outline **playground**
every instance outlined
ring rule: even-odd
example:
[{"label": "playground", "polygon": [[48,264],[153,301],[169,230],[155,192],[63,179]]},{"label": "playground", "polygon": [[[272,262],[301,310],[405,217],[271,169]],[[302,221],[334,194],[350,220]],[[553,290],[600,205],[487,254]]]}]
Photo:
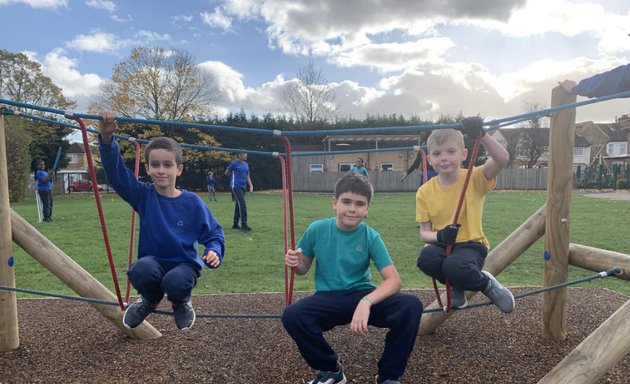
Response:
[{"label": "playground", "polygon": [[[446,313],[441,310],[441,302],[447,302],[445,293],[436,303],[434,292],[427,290],[411,290],[426,306],[421,323],[419,337],[402,381],[412,383],[628,383],[630,326],[627,321],[630,304],[626,295],[605,289],[566,288],[569,264],[594,272],[611,270],[619,279],[630,280],[630,255],[569,242],[572,142],[575,118],[575,99],[555,88],[552,97],[553,110],[538,112],[552,114],[552,132],[549,149],[554,155],[551,161],[547,202],[495,247],[488,256],[484,268],[497,276],[540,238],[545,237],[544,295],[526,296],[517,301],[516,310],[507,317],[490,305]],[[243,317],[201,318],[192,330],[183,334],[173,326],[172,319],[155,313],[136,329],[126,331],[121,325],[122,308],[107,307],[102,304],[69,303],[58,299],[18,300],[5,293],[7,311],[3,313],[4,336],[20,333],[19,347],[11,348],[12,337],[4,337],[4,350],[0,362],[0,382],[141,382],[292,383],[312,375],[276,317],[265,318],[265,314],[282,312],[283,300],[293,295],[292,284],[282,293],[196,295],[193,300],[198,312],[213,314],[252,314]],[[115,297],[23,219],[7,208],[3,223],[11,223],[13,241],[81,296],[110,301]],[[369,383],[382,348],[384,330],[371,328],[368,337],[356,337],[344,326],[327,333],[343,362],[351,383]],[[290,175],[290,148],[288,144],[283,179],[287,183],[284,221],[293,224]],[[488,122],[488,126],[495,127],[530,116],[517,116],[501,121]],[[483,298],[469,291],[468,298],[472,304],[481,303]],[[532,289],[512,287],[516,297]],[[304,292],[295,292],[294,299],[299,299]],[[79,121],[80,115],[65,115]],[[17,310],[9,311],[12,300]]]},{"label": "playground", "polygon": [[[19,350],[3,353],[0,359],[0,382],[5,383],[184,383],[226,383],[239,384],[262,383],[300,383],[313,375],[301,358],[294,344],[277,319],[198,319],[193,328],[184,335],[176,329],[170,316],[152,314],[147,320],[162,332],[162,337],[151,340],[132,340],[118,331],[89,305],[84,303],[70,303],[61,299],[18,300],[21,342]],[[518,300],[515,311],[507,317],[492,306],[460,311],[433,334],[419,337],[402,382],[418,384],[536,383],[614,312],[628,300],[628,296],[605,289],[569,288],[567,300],[567,339],[560,343],[545,340],[540,334],[542,297],[538,295]],[[330,331],[327,336],[345,363],[346,373],[351,383],[368,383],[382,349],[384,330],[371,327],[367,337],[355,337],[346,326]],[[193,301],[199,313],[277,313],[282,310],[283,294],[257,294],[196,295]],[[626,356],[602,377],[600,383],[627,384],[630,370],[630,357]],[[435,298],[431,290],[410,290],[426,304]],[[515,288],[513,293],[518,294],[531,289]],[[479,296],[472,303],[487,300]]]}]

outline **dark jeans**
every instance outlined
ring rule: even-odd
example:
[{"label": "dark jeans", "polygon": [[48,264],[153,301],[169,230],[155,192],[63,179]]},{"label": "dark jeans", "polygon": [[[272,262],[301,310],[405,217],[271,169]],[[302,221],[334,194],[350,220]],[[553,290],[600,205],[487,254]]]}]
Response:
[{"label": "dark jeans", "polygon": [[247,227],[247,208],[245,198],[245,188],[232,188],[232,193],[234,197],[235,201],[235,207],[233,221],[233,225],[235,226],[239,225],[239,219],[242,227]]},{"label": "dark jeans", "polygon": [[196,265],[185,263],[171,263],[159,262],[154,256],[144,256],[131,266],[127,274],[130,281],[134,288],[147,300],[152,303],[159,302],[166,294],[169,301],[176,303],[190,301],[192,294],[192,289],[196,286],[197,279],[200,275],[200,271]]},{"label": "dark jeans", "polygon": [[432,244],[425,247],[420,251],[417,260],[417,265],[420,270],[443,284],[448,279],[453,287],[461,290],[474,291],[483,291],[487,285],[489,280],[487,276],[481,273],[488,250],[483,244],[475,242],[469,242],[455,244],[450,255],[447,257],[445,253],[445,246]]},{"label": "dark jeans", "polygon": [[43,216],[44,220],[47,220],[51,218],[52,214],[53,199],[52,198],[52,191],[50,190],[38,190],[38,192],[40,199],[42,203],[43,211]]},{"label": "dark jeans", "polygon": [[[302,356],[310,367],[316,370],[333,371],[337,369],[338,356],[324,338],[322,333],[332,329],[337,326],[350,323],[356,307],[361,298],[372,291],[368,290],[342,294],[315,294],[302,299],[285,308],[282,318],[283,325],[289,334],[294,340]],[[382,355],[378,363],[378,374],[381,379],[397,379],[402,376],[407,365],[408,359],[413,349],[419,327],[423,306],[418,297],[408,294],[398,293],[372,306],[368,324],[377,327],[390,329],[385,338],[385,347]]]}]

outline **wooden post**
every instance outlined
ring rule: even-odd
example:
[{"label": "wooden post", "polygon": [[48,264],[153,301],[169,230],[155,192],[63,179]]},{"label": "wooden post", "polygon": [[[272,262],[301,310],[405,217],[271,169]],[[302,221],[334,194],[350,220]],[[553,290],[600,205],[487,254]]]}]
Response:
[{"label": "wooden post", "polygon": [[[0,284],[11,287],[15,287],[15,282],[13,266],[10,211],[8,180],[8,160],[6,148],[6,141],[4,116],[0,114]],[[0,291],[0,352],[6,352],[19,348],[19,339],[16,292]]]},{"label": "wooden post", "polygon": [[[497,275],[513,262],[517,258],[534,243],[544,235],[546,206],[544,205],[522,224],[488,254],[484,267],[484,269],[492,273],[493,275]],[[452,311],[447,314],[440,312],[434,312],[423,314],[421,321],[419,333],[423,335],[432,333],[454,312]],[[437,299],[425,309],[438,308]],[[467,292],[467,297],[471,299],[477,292]],[[441,299],[442,303],[446,303],[446,294],[443,294]]]},{"label": "wooden post", "polygon": [[[12,236],[15,242],[48,270],[82,297],[111,301],[116,301],[116,297],[97,280],[51,242],[15,212],[11,210],[11,221],[13,229]],[[157,338],[162,335],[146,321],[136,328],[128,330],[122,323],[123,311],[117,306],[103,304],[89,303],[98,311],[118,327],[123,332],[134,339],[151,339]]]},{"label": "wooden post", "polygon": [[630,301],[628,301],[581,343],[542,379],[537,384],[589,384],[596,383],[618,362],[630,353],[630,313]]},{"label": "wooden post", "polygon": [[[572,168],[573,160],[573,150],[575,138],[575,108],[552,114],[549,135],[549,161],[545,247],[544,286],[546,287],[567,282],[568,278],[568,261],[570,222],[570,206],[573,176]],[[565,339],[566,313],[566,287],[543,293],[543,335],[547,340],[561,341]],[[577,96],[569,94],[562,88],[558,86],[553,89],[551,107],[566,104],[575,103]]]},{"label": "wooden post", "polygon": [[625,280],[630,280],[630,255],[620,253],[572,243],[569,246],[569,263],[574,266],[597,272],[606,271],[614,267],[618,267],[622,269],[622,273],[614,277]]}]

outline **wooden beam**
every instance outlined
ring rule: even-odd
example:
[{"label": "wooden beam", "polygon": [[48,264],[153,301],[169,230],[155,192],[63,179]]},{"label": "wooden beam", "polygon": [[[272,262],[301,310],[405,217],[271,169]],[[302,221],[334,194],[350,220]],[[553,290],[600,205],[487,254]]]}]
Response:
[{"label": "wooden beam", "polygon": [[[5,123],[4,115],[0,115],[0,284],[11,287],[15,287],[12,250],[10,210],[8,180],[8,160],[6,148]],[[5,352],[17,349],[19,346],[19,338],[17,308],[17,301],[15,292],[4,291],[0,291],[0,352]]]},{"label": "wooden beam", "polygon": [[630,301],[628,301],[583,341],[568,355],[545,376],[537,384],[587,384],[596,383],[614,366],[622,359],[630,353],[630,305]]},{"label": "wooden beam", "polygon": [[569,264],[596,272],[606,271],[617,266],[622,269],[622,273],[613,277],[625,280],[630,280],[630,255],[572,243],[569,246]]},{"label": "wooden beam", "polygon": [[[552,114],[549,136],[549,155],[547,209],[545,244],[544,286],[547,287],[568,282],[568,257],[570,230],[570,207],[573,177],[572,167],[575,136],[575,108],[558,112]],[[564,340],[566,336],[566,287],[545,292],[543,296],[543,308],[542,312],[543,322],[542,332],[544,337],[549,340],[558,341]],[[558,86],[552,90],[551,107],[566,104],[575,103],[577,97],[568,93],[562,88]]]},{"label": "wooden beam", "polygon": [[[39,232],[25,220],[11,209],[12,237],[15,242],[36,260],[68,286],[74,290],[79,296],[83,297],[109,301],[117,301],[115,295]],[[151,339],[157,338],[162,335],[146,321],[134,329],[127,329],[122,323],[123,312],[118,306],[90,303],[94,308],[126,334],[134,339]]]},{"label": "wooden beam", "polygon": [[[489,253],[485,261],[484,269],[496,276],[500,273],[533,244],[544,235],[546,209],[545,204],[539,209]],[[447,314],[443,312],[434,312],[423,314],[421,321],[419,333],[422,335],[432,333],[452,314],[457,311],[451,311]],[[425,308],[427,309],[439,308],[437,300]],[[467,298],[471,298],[478,292],[467,292]],[[442,303],[446,304],[446,293],[441,296]]]}]

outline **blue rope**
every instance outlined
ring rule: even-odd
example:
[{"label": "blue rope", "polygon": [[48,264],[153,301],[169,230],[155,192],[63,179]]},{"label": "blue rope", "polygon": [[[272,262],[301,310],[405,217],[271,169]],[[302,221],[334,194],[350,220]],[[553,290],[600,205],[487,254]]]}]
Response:
[{"label": "blue rope", "polygon": [[[283,136],[332,135],[362,134],[371,133],[387,133],[414,132],[422,130],[428,130],[456,128],[460,125],[456,124],[435,124],[403,126],[345,129],[323,130],[288,131],[280,132]],[[614,94],[586,100],[579,102],[561,105],[500,119],[496,119],[484,122],[484,126],[488,126],[492,129],[497,129],[503,124],[513,124],[518,121],[523,121],[550,115],[556,112],[618,98],[630,97],[630,90]],[[254,128],[239,127],[194,123],[165,121],[149,119],[130,118],[121,116],[116,119],[122,123],[135,123],[184,128],[196,128],[204,131],[219,130],[225,131],[266,135],[277,135],[280,131]],[[55,114],[63,115],[68,118],[80,118],[96,120],[102,119],[99,115],[81,114],[9,100],[0,99],[0,103],[28,109],[32,109]]]},{"label": "blue rope", "polygon": [[[595,274],[591,276],[527,292],[514,296],[515,300],[545,292],[591,281],[597,279],[601,279],[622,273],[621,268],[615,267],[606,271]],[[17,288],[0,285],[0,290],[29,294],[59,298],[76,301],[115,306],[118,306],[118,302],[84,297],[71,296],[21,288]],[[197,317],[204,318],[281,318],[280,314],[197,314]],[[492,301],[483,303],[473,304],[461,309],[453,308],[455,310],[459,311],[493,305]],[[423,313],[443,312],[443,308],[434,308],[432,309],[425,309]],[[173,312],[157,310],[152,312],[163,315],[173,315]]]}]

